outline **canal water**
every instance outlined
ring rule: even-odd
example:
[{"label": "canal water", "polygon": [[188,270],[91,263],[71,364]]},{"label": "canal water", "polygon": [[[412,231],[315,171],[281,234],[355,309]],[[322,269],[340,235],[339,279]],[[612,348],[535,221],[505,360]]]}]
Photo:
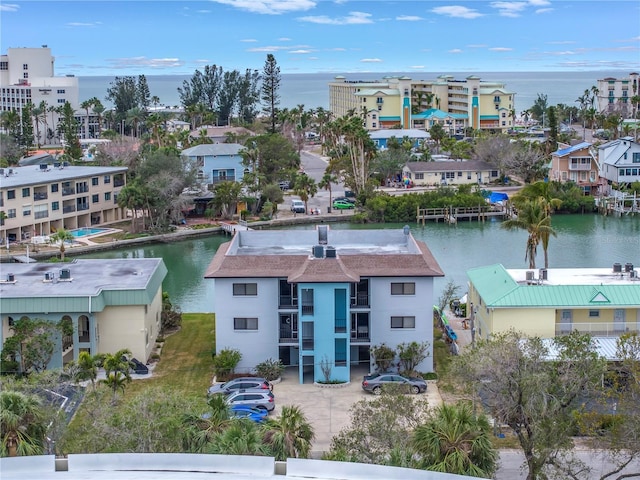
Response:
[{"label": "canal water", "polygon": [[[426,242],[445,273],[445,277],[436,281],[436,299],[449,279],[459,285],[461,295],[467,291],[466,271],[471,268],[499,262],[508,268],[529,268],[525,260],[526,232],[504,230],[499,220],[484,222],[461,222],[456,225],[440,223],[428,223],[424,227],[410,224],[413,235],[418,239]],[[549,249],[549,268],[588,267],[610,267],[614,263],[631,263],[640,268],[640,217],[606,217],[599,215],[554,215],[553,226],[558,236],[551,238]],[[174,304],[179,305],[183,312],[213,312],[213,281],[202,278],[219,245],[230,238],[223,235],[212,236],[165,244],[152,244],[84,255],[83,258],[139,258],[162,257],[169,271],[164,283],[164,290],[168,291]],[[366,225],[355,225],[338,223],[329,225],[333,229],[402,228],[404,224]],[[543,251],[539,246],[536,262],[537,268],[544,267]],[[298,229],[316,228],[310,224],[287,228]]]}]

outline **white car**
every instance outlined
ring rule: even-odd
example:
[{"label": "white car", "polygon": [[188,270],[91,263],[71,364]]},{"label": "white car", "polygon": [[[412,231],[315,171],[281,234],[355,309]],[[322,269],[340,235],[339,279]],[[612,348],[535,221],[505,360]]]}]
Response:
[{"label": "white car", "polygon": [[292,212],[297,213],[306,213],[305,203],[300,200],[292,200],[291,209]]}]

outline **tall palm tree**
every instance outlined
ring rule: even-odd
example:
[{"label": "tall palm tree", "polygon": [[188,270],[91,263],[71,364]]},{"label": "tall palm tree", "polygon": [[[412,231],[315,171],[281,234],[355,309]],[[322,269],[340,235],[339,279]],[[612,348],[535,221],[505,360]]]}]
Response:
[{"label": "tall palm tree", "polygon": [[533,200],[524,200],[518,209],[517,218],[505,220],[502,224],[502,228],[509,230],[524,230],[528,232],[528,236],[525,256],[525,260],[529,259],[529,269],[536,269],[535,259],[537,251],[537,247],[541,240],[546,235],[551,235],[556,236],[557,234],[551,226],[551,218],[549,214],[549,205],[543,198],[538,198]]},{"label": "tall palm tree", "polygon": [[273,456],[279,461],[284,461],[288,458],[308,458],[309,454],[311,450],[312,442],[315,437],[314,431],[301,409],[297,406],[288,406],[283,406],[280,416],[274,419],[268,419],[265,425],[264,442],[270,446]]},{"label": "tall palm tree", "polygon": [[103,115],[106,109],[102,103],[97,99],[95,99],[93,104],[93,108],[92,110],[95,115],[96,113],[98,124],[98,138],[101,138],[102,132],[102,127]]},{"label": "tall palm tree", "polygon": [[59,246],[61,257],[61,261],[64,262],[65,260],[65,242],[69,241],[73,241],[75,238],[71,232],[63,228],[60,228],[53,234],[49,236],[50,242],[54,243],[59,242]]},{"label": "tall palm tree", "polygon": [[85,120],[84,137],[85,138],[90,138],[89,129],[89,111],[90,109],[93,105],[93,99],[83,101],[80,105],[80,107],[85,110],[86,114]]},{"label": "tall palm tree", "polygon": [[112,400],[112,404],[117,403],[117,392],[121,391],[124,393],[126,386],[131,380],[130,370],[131,366],[130,360],[131,354],[130,350],[126,349],[122,349],[113,354],[107,354],[104,356],[103,365],[106,375],[106,379],[103,381],[108,387],[112,389],[113,396]]},{"label": "tall palm tree", "polygon": [[46,428],[44,421],[44,417],[39,400],[35,397],[14,391],[7,390],[0,392],[0,422],[1,456],[8,456],[39,455],[43,453]]},{"label": "tall palm tree", "polygon": [[139,127],[141,123],[142,123],[144,119],[145,113],[141,108],[135,107],[126,112],[126,121],[128,125],[132,126],[133,132],[133,136],[138,137],[139,135]]},{"label": "tall palm tree", "polygon": [[415,448],[425,462],[425,468],[429,470],[485,478],[491,478],[497,467],[498,452],[493,446],[490,439],[490,425],[485,415],[474,415],[468,403],[459,403],[455,405],[442,405],[436,408],[433,417],[426,423],[417,427],[414,432],[412,440]]},{"label": "tall palm tree", "polygon": [[332,184],[338,183],[338,178],[330,172],[325,172],[322,178],[318,184],[318,187],[322,188],[325,190],[329,191],[329,205],[332,206]]},{"label": "tall palm tree", "polygon": [[77,378],[82,381],[90,380],[95,393],[96,386],[96,382],[98,371],[98,364],[102,362],[102,356],[100,355],[92,356],[89,352],[83,351],[78,354],[77,368],[78,366]]},{"label": "tall palm tree", "polygon": [[305,204],[305,211],[307,211],[307,205],[309,198],[314,196],[317,192],[317,185],[314,180],[310,176],[303,174],[297,176],[294,185],[294,190],[295,192]]}]

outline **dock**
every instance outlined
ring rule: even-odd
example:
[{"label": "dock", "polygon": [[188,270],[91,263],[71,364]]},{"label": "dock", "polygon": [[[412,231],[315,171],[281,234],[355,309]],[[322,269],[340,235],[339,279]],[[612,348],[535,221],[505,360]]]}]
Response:
[{"label": "dock", "polygon": [[239,231],[243,231],[252,230],[248,226],[246,221],[240,219],[239,223],[235,224],[227,223],[223,222],[219,222],[219,225],[226,234],[233,235]]},{"label": "dock", "polygon": [[473,207],[453,207],[417,209],[417,223],[424,225],[427,220],[433,221],[437,222],[441,220],[450,224],[454,224],[461,220],[475,220],[484,222],[487,218],[496,217],[503,219],[513,218],[514,214],[510,206],[497,205],[481,205]]},{"label": "dock", "polygon": [[595,200],[598,211],[604,215],[631,215],[640,214],[640,196],[635,193],[637,192],[629,193],[613,190],[612,190],[611,195],[597,198]]}]

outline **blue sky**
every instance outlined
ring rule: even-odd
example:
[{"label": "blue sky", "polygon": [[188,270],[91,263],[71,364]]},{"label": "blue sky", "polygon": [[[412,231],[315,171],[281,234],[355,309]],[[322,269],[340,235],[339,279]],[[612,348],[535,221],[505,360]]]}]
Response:
[{"label": "blue sky", "polygon": [[22,1],[0,0],[0,41],[2,53],[9,47],[38,47],[46,43],[56,58],[56,74],[95,75],[188,75],[208,64],[216,64],[227,70],[262,69],[267,53],[274,54],[282,73],[348,72],[511,71],[640,70],[640,4],[637,0],[617,1],[573,0],[463,1],[309,0],[113,1]]}]

